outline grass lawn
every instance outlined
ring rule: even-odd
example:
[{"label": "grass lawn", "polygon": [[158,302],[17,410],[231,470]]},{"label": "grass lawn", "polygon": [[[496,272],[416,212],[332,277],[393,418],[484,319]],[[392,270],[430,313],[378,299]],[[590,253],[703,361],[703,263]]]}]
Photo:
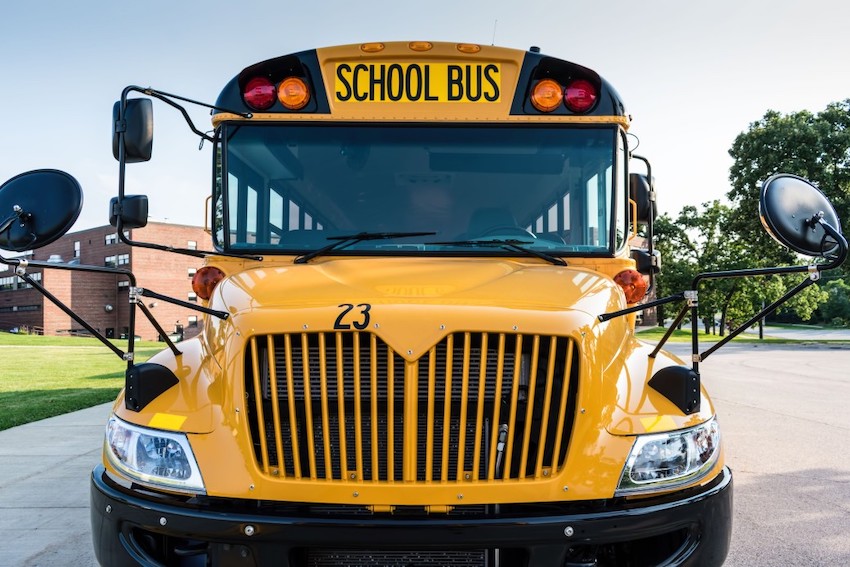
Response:
[{"label": "grass lawn", "polygon": [[[94,338],[48,337],[29,335],[18,335],[0,332],[0,430],[88,407],[113,400],[123,385],[126,363]],[[135,346],[137,363],[143,361],[162,349],[164,344],[153,342],[137,342]],[[127,341],[115,341],[116,347],[126,351]]]},{"label": "grass lawn", "polygon": [[[756,334],[748,333],[743,333],[732,340],[735,341],[771,343],[777,344],[801,342],[797,340],[765,336],[761,341]],[[652,341],[659,341],[664,335],[667,329],[659,327],[653,327],[637,331],[637,336],[643,340]],[[690,329],[675,330],[669,339],[670,342],[691,342],[691,333]],[[715,342],[719,341],[723,338],[718,335],[706,334],[700,329],[699,338],[699,342]]]}]

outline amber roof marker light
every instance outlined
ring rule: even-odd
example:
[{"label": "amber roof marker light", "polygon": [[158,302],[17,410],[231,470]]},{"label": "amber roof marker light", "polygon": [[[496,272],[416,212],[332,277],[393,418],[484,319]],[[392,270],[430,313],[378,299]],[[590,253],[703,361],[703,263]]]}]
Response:
[{"label": "amber roof marker light", "polygon": [[461,43],[456,46],[458,51],[463,53],[470,54],[479,53],[481,50],[481,46],[476,44]]},{"label": "amber roof marker light", "polygon": [[369,53],[376,53],[384,50],[386,46],[382,43],[378,42],[374,42],[372,43],[367,43],[361,44],[360,48],[362,52]]}]

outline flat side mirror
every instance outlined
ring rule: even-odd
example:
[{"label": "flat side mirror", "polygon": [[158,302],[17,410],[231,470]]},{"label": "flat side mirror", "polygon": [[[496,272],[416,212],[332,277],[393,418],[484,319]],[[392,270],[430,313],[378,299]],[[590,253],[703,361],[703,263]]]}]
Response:
[{"label": "flat side mirror", "polygon": [[57,170],[44,169],[23,173],[9,180],[0,187],[0,248],[17,252],[40,248],[51,243],[67,233],[76,221],[81,211],[83,202],[82,190],[76,179],[67,173]]},{"label": "flat side mirror", "polygon": [[650,195],[650,183],[646,176],[638,173],[632,173],[629,177],[629,198],[635,202],[637,206],[637,218],[632,220],[637,223],[646,224],[655,220],[657,213],[651,202]]},{"label": "flat side mirror", "polygon": [[146,195],[125,195],[121,202],[121,206],[119,207],[118,197],[113,197],[110,201],[110,217],[109,221],[112,226],[117,226],[119,216],[122,222],[122,229],[127,229],[140,228],[146,226],[148,217],[148,199]]},{"label": "flat side mirror", "polygon": [[150,160],[152,155],[153,125],[153,113],[152,100],[145,98],[138,98],[134,99],[127,99],[123,120],[119,121],[120,101],[116,102],[113,107],[113,122],[114,126],[112,144],[114,159],[119,160],[119,136],[123,131],[125,147],[125,163],[132,163],[142,162]]},{"label": "flat side mirror", "polygon": [[640,273],[645,275],[656,274],[660,273],[661,269],[661,256],[659,250],[655,250],[650,254],[649,250],[637,249],[631,249],[631,256],[636,264],[636,270]]},{"label": "flat side mirror", "polygon": [[762,186],[759,207],[760,219],[768,234],[781,244],[800,254],[813,257],[827,256],[838,248],[838,243],[827,235],[824,229],[816,219],[820,216],[827,223],[841,234],[840,222],[833,206],[824,194],[807,180],[791,174],[777,174],[766,180]]}]

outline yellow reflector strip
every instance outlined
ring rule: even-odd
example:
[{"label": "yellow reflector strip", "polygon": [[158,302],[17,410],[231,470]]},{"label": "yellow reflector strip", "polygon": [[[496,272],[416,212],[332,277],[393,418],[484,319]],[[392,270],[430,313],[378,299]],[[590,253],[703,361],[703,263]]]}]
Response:
[{"label": "yellow reflector strip", "polygon": [[178,430],[186,420],[186,416],[162,413],[156,413],[151,419],[147,426],[154,428],[166,430]]},{"label": "yellow reflector strip", "polygon": [[642,424],[647,432],[664,431],[673,430],[677,428],[676,423],[671,416],[667,415],[662,416],[639,418]]}]

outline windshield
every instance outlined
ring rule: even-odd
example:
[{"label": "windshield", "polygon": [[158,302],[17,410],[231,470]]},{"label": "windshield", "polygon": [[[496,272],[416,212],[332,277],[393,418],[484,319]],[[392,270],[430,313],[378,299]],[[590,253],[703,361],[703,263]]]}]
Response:
[{"label": "windshield", "polygon": [[484,240],[500,240],[553,255],[611,254],[622,242],[623,227],[615,227],[624,190],[623,174],[616,127],[562,127],[502,124],[486,127],[465,125],[317,124],[259,124],[227,123],[222,128],[223,149],[218,178],[215,234],[218,246],[225,249],[302,254],[327,247],[336,238],[379,234],[380,238],[360,238],[333,249],[335,254],[355,253],[517,255],[507,247],[475,245]]}]

